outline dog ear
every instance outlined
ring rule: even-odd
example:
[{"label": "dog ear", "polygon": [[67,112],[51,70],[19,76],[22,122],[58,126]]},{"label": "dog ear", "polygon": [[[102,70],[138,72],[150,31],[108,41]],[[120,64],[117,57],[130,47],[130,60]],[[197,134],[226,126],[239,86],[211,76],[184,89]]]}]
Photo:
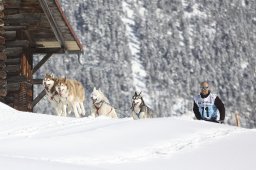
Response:
[{"label": "dog ear", "polygon": [[96,91],[96,88],[94,86],[93,91]]},{"label": "dog ear", "polygon": [[137,96],[137,92],[135,90],[135,96]]},{"label": "dog ear", "polygon": [[98,91],[101,92],[101,89],[99,87]]},{"label": "dog ear", "polygon": [[142,92],[141,91],[138,95],[140,96]]},{"label": "dog ear", "polygon": [[54,78],[54,74],[52,72],[50,75],[51,78]]}]

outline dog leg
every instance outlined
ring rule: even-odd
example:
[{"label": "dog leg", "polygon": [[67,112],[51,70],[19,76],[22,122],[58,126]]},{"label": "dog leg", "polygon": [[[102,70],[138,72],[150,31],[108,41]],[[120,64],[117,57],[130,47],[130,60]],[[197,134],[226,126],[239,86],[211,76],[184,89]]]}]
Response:
[{"label": "dog leg", "polygon": [[55,107],[56,114],[57,116],[61,116],[61,112],[60,112],[59,108]]},{"label": "dog leg", "polygon": [[96,118],[96,111],[95,107],[92,107],[91,113],[91,117]]},{"label": "dog leg", "polygon": [[79,104],[82,111],[81,113],[84,117],[86,113],[85,110],[83,103],[84,102],[80,102]]},{"label": "dog leg", "polygon": [[58,116],[61,116],[62,112],[62,110],[60,109],[58,104],[52,102],[52,106],[53,106],[56,112],[57,117]]},{"label": "dog leg", "polygon": [[62,113],[64,114],[61,114],[65,117],[67,117],[67,113],[66,108],[67,110],[67,106],[68,105],[64,104],[62,106]]},{"label": "dog leg", "polygon": [[79,118],[80,116],[78,112],[78,103],[76,101],[73,105],[73,109],[74,111],[75,117]]},{"label": "dog leg", "polygon": [[81,115],[82,115],[82,109],[80,105],[80,102],[77,102],[77,106],[78,114]]},{"label": "dog leg", "polygon": [[134,120],[138,120],[139,119],[138,115],[134,112],[132,112],[132,116]]},{"label": "dog leg", "polygon": [[144,119],[147,118],[145,112],[141,112],[139,116],[140,119]]},{"label": "dog leg", "polygon": [[111,113],[112,116],[110,117],[114,118],[118,118],[117,114],[114,108],[112,111],[112,115]]},{"label": "dog leg", "polygon": [[67,106],[67,111],[69,115],[70,115],[72,111],[72,107],[70,103],[68,103]]}]

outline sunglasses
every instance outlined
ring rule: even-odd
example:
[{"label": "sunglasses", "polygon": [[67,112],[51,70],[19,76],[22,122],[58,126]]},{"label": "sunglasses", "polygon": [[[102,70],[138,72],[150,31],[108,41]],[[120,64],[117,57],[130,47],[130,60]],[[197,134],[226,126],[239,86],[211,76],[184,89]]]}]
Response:
[{"label": "sunglasses", "polygon": [[201,90],[207,90],[209,88],[207,87],[202,86],[201,88],[200,86]]}]

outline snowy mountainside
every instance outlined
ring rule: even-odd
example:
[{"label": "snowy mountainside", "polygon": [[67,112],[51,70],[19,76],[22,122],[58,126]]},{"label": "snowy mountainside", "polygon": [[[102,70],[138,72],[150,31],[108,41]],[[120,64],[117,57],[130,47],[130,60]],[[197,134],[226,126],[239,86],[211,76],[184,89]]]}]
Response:
[{"label": "snowy mountainside", "polygon": [[[160,117],[188,114],[192,113],[193,95],[199,94],[199,81],[208,80],[212,86],[212,91],[218,94],[225,104],[227,112],[227,123],[235,124],[234,115],[240,113],[243,127],[254,128],[256,124],[255,110],[256,106],[255,88],[256,80],[255,75],[256,55],[256,1],[248,0],[216,1],[192,0],[150,0],[121,0],[111,1],[100,0],[96,1],[82,0],[61,0],[64,10],[85,47],[84,54],[80,56],[54,57],[37,73],[36,77],[41,77],[47,72],[53,72],[60,76],[64,75],[82,81],[86,88],[87,100],[85,104],[89,113],[91,103],[88,97],[94,86],[102,89],[115,107],[120,109],[121,117],[130,116],[131,98],[135,90],[143,92],[147,102]],[[47,106],[48,102],[44,99],[35,108],[35,112],[52,113]],[[39,87],[34,91],[39,92],[41,87]]]}]

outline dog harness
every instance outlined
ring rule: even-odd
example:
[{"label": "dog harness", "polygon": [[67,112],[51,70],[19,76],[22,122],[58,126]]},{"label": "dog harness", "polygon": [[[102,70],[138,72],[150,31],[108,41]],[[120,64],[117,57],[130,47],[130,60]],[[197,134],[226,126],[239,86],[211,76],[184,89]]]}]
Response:
[{"label": "dog harness", "polygon": [[[60,103],[60,100],[59,102],[53,97],[57,95],[56,91],[52,96],[49,96],[49,99],[55,101],[56,103]],[[47,92],[50,93],[50,91],[45,88],[46,92],[47,94]]]},{"label": "dog harness", "polygon": [[140,114],[143,112],[147,113],[149,108],[147,106],[143,105],[144,106],[140,106],[141,108],[139,112],[140,113],[136,113],[134,110],[133,108],[134,113],[139,117],[137,118],[140,118]]},{"label": "dog harness", "polygon": [[[103,104],[104,103],[109,104],[104,101],[102,101],[99,103],[101,105],[98,107],[94,104],[95,109],[96,107],[96,113],[99,117],[99,110]],[[113,108],[111,106],[111,109],[106,115],[110,114],[112,112]]]}]

